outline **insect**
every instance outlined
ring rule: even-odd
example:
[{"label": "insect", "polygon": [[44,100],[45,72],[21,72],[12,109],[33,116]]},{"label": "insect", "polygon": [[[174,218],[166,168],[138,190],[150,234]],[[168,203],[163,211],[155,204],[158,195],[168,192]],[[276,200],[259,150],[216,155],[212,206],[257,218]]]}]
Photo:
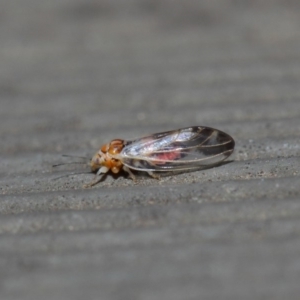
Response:
[{"label": "insect", "polygon": [[135,175],[131,172],[134,170],[147,172],[151,176],[155,178],[160,178],[156,173],[163,172],[192,170],[215,165],[222,161],[232,154],[235,144],[234,139],[229,135],[217,129],[201,126],[194,126],[185,128],[158,133],[130,141],[126,141],[121,139],[114,139],[109,143],[102,146],[91,159],[90,164],[91,170],[96,173],[96,178],[84,187],[90,187],[100,182],[104,175],[110,171],[115,174],[119,173],[122,169],[129,174],[130,178],[135,180]]}]

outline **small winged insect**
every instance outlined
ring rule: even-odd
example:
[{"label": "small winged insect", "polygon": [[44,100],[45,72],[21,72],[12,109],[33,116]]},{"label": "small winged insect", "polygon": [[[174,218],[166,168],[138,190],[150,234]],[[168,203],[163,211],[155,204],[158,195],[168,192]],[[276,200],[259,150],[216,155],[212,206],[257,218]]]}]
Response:
[{"label": "small winged insect", "polygon": [[157,133],[141,138],[129,141],[118,139],[114,139],[110,143],[103,145],[90,161],[91,170],[96,173],[96,179],[84,187],[90,187],[100,182],[104,175],[110,171],[115,174],[119,173],[122,169],[129,174],[130,178],[136,180],[132,170],[143,171],[155,178],[159,178],[157,173],[162,172],[195,170],[216,165],[231,155],[234,149],[235,143],[231,136],[219,130],[207,127],[199,126],[194,126],[175,130]]}]

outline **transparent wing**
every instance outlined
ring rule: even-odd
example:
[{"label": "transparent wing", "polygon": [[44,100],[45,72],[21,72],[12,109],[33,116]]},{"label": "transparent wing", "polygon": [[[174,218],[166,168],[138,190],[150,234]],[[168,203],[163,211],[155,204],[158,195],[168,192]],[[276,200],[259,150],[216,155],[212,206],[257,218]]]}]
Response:
[{"label": "transparent wing", "polygon": [[132,169],[143,171],[169,171],[184,170],[204,167],[216,164],[227,158],[233,151],[235,143],[231,136],[219,130],[207,127],[195,126],[177,130],[159,133],[135,140],[126,142],[125,146],[120,154],[120,158],[124,165]]}]

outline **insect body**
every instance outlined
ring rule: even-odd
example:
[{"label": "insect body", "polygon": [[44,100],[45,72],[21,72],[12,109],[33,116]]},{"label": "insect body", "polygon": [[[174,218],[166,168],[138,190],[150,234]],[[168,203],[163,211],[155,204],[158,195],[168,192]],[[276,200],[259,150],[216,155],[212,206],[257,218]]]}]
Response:
[{"label": "insect body", "polygon": [[135,177],[131,170],[143,171],[147,172],[150,176],[157,178],[159,176],[155,172],[180,171],[198,169],[205,167],[212,166],[222,161],[232,154],[235,144],[233,138],[229,135],[219,130],[207,127],[196,126],[158,133],[145,137],[130,141],[126,141],[119,139],[113,139],[110,143],[103,145],[97,153],[93,157],[90,162],[91,170],[96,173],[96,180],[85,186],[92,186],[96,184],[101,180],[103,175],[110,171],[116,174],[122,170],[126,171],[134,181]]}]

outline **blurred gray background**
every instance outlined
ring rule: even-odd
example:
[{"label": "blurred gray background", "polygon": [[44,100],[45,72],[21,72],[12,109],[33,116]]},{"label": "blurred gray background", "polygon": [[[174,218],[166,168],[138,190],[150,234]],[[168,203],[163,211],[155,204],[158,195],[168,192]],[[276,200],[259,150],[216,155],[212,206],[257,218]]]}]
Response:
[{"label": "blurred gray background", "polygon": [[[300,259],[300,34],[300,1],[256,0],[249,1],[209,0],[203,1],[183,0],[55,0],[49,1],[27,0],[8,0],[0,3],[0,299],[66,299],[152,300],[241,299],[299,299]],[[158,181],[142,175],[136,184],[125,176],[107,177],[105,181],[90,189],[83,189],[82,185],[93,179],[93,174],[80,174],[64,177],[69,174],[90,171],[86,165],[67,165],[52,169],[53,164],[80,160],[60,156],[66,154],[90,157],[103,144],[114,138],[129,139],[191,125],[204,125],[218,128],[232,135],[236,141],[236,149],[230,163],[211,169],[165,177]]]}]

